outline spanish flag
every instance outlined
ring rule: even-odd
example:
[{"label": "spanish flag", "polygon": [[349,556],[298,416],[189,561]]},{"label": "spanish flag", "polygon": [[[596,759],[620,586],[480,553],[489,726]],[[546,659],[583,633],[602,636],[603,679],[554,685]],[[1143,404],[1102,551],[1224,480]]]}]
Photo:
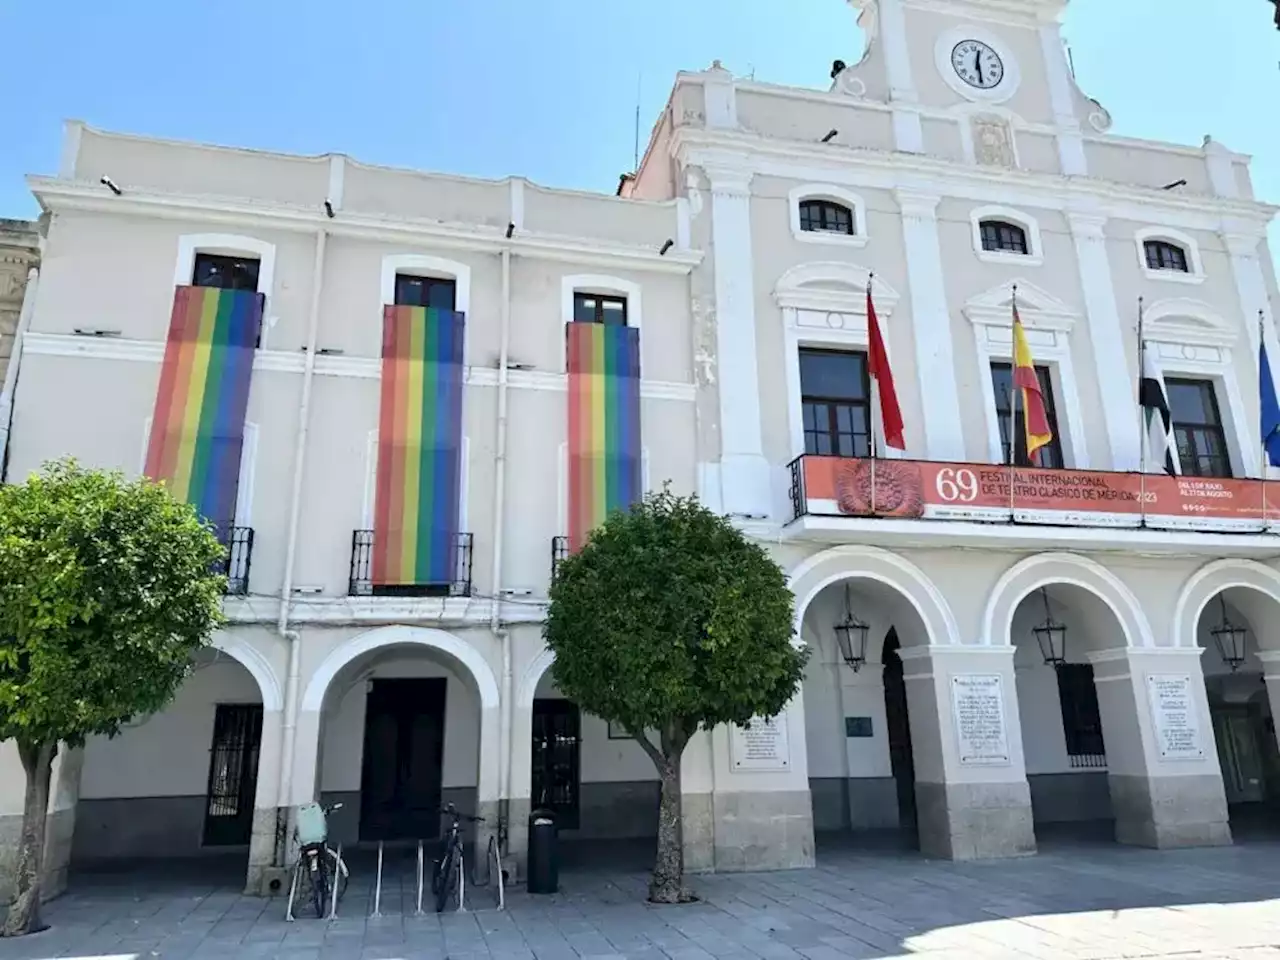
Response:
[{"label": "spanish flag", "polygon": [[1015,390],[1020,390],[1025,428],[1026,450],[1028,459],[1034,464],[1037,451],[1051,442],[1053,437],[1049,424],[1039,381],[1015,301],[1013,307],[1013,343],[1014,347],[1013,374],[1013,383]]}]

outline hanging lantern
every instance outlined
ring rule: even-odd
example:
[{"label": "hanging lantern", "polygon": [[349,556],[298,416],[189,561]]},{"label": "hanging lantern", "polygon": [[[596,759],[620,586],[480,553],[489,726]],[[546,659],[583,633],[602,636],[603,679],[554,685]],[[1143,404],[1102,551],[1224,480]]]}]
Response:
[{"label": "hanging lantern", "polygon": [[846,582],[845,587],[845,617],[834,626],[837,643],[845,663],[857,672],[866,661],[866,649],[869,630],[869,625],[853,615],[851,608],[849,586]]},{"label": "hanging lantern", "polygon": [[1053,619],[1050,609],[1046,588],[1042,587],[1041,592],[1045,610],[1046,618],[1042,625],[1032,628],[1040,648],[1045,664],[1057,668],[1065,664],[1066,640],[1067,626]]},{"label": "hanging lantern", "polygon": [[1220,595],[1222,619],[1221,624],[1212,630],[1211,633],[1223,661],[1228,664],[1234,673],[1245,660],[1245,648],[1246,632],[1244,628],[1235,625],[1229,620],[1225,604],[1225,595]]}]

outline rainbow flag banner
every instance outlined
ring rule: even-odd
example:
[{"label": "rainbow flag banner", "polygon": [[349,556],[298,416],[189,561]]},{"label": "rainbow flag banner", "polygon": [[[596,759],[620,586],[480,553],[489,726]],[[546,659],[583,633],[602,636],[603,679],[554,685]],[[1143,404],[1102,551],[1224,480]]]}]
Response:
[{"label": "rainbow flag banner", "polygon": [[174,496],[194,505],[202,517],[213,524],[221,540],[228,536],[234,519],[246,414],[254,355],[262,321],[264,296],[259,292],[202,287],[178,286],[176,292],[151,428],[145,470],[147,476],[165,482]]},{"label": "rainbow flag banner", "polygon": [[374,588],[451,584],[456,578],[461,459],[464,314],[430,307],[388,306],[384,310],[383,342],[372,580]]},{"label": "rainbow flag banner", "polygon": [[639,330],[631,327],[575,322],[566,325],[567,368],[569,377],[568,427],[569,477],[569,544],[575,551],[585,543],[590,531],[603,522],[612,511],[628,509],[641,498],[640,370]]}]

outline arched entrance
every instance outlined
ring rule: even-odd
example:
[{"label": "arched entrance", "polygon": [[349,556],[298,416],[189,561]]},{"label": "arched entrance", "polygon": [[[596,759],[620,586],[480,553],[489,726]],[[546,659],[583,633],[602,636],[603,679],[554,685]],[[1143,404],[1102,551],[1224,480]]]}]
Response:
[{"label": "arched entrance", "polygon": [[155,861],[200,856],[206,870],[237,883],[245,877],[252,843],[264,825],[273,822],[282,698],[275,671],[267,656],[251,643],[232,634],[220,634],[196,656],[193,669],[164,710],[128,724],[116,738],[90,737],[80,759],[78,799],[75,804],[74,837],[49,837],[51,849],[70,842],[72,867],[101,868],[115,861]]},{"label": "arched entrance", "polygon": [[1269,568],[1247,561],[1227,560],[1208,565],[1190,579],[1179,602],[1179,614],[1184,618],[1183,631],[1175,640],[1201,648],[1206,692],[1233,835],[1238,838],[1263,837],[1274,838],[1280,831],[1280,754],[1276,734],[1276,678],[1267,678],[1280,658],[1280,576]]},{"label": "arched entrance", "polygon": [[[323,803],[342,803],[330,820],[330,836],[344,844],[428,840],[439,836],[441,805],[452,803],[463,813],[487,817],[487,830],[496,828],[497,684],[481,651],[463,639],[440,630],[396,625],[362,634],[343,642],[319,665],[303,696],[299,727],[299,767],[293,787],[295,798],[318,795]],[[310,781],[304,776],[309,746],[314,765]]]},{"label": "arched entrance", "polygon": [[1116,841],[1163,848],[1231,842],[1197,650],[1157,645],[1145,612],[1125,583],[1111,571],[1091,559],[1069,554],[1041,554],[1018,563],[1003,576],[988,599],[986,627],[997,643],[1006,638],[1014,647],[1028,777],[1038,834],[1072,833],[1113,822]]}]

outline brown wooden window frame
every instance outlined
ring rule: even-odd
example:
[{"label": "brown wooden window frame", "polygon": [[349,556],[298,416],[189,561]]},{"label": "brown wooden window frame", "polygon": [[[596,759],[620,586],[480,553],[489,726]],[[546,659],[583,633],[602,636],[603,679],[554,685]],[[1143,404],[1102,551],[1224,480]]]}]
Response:
[{"label": "brown wooden window frame", "polygon": [[1005,220],[989,219],[980,221],[979,228],[982,249],[987,252],[1029,256],[1031,252],[1027,231],[1021,225]]},{"label": "brown wooden window frame", "polygon": [[[1233,474],[1230,452],[1214,380],[1206,377],[1178,377],[1165,376],[1165,387],[1169,397],[1173,433],[1177,446],[1180,470],[1183,476],[1222,479],[1231,479]],[[1174,397],[1176,388],[1195,386],[1208,399],[1204,405],[1210,412],[1211,422],[1190,422],[1178,419]],[[1220,452],[1202,456],[1194,454],[1196,437],[1208,435],[1214,439]],[[1207,470],[1205,460],[1210,462]]]},{"label": "brown wooden window frame", "polygon": [[802,232],[855,236],[857,231],[856,214],[852,208],[836,201],[820,198],[810,198],[799,202],[799,225]]},{"label": "brown wooden window frame", "polygon": [[596,323],[604,325],[621,326],[629,326],[628,300],[626,296],[615,294],[600,294],[583,291],[575,291],[573,295],[573,322],[584,323]]},{"label": "brown wooden window frame", "polygon": [[1181,273],[1188,274],[1192,272],[1190,267],[1191,259],[1186,248],[1172,241],[1160,239],[1147,239],[1143,245],[1145,263],[1149,270]]},{"label": "brown wooden window frame", "polygon": [[[871,387],[867,351],[801,346],[799,352],[802,421],[806,455],[854,457],[867,457],[871,455]],[[834,356],[847,357],[860,362],[860,397],[850,394],[844,396],[810,393],[805,389],[804,372],[806,356]],[[847,410],[850,430],[840,430],[840,414],[842,410]],[[821,437],[826,437],[830,450],[822,452],[817,441]],[[841,437],[849,437],[847,453],[841,442]],[[825,421],[825,425],[818,426],[819,419]]]}]

